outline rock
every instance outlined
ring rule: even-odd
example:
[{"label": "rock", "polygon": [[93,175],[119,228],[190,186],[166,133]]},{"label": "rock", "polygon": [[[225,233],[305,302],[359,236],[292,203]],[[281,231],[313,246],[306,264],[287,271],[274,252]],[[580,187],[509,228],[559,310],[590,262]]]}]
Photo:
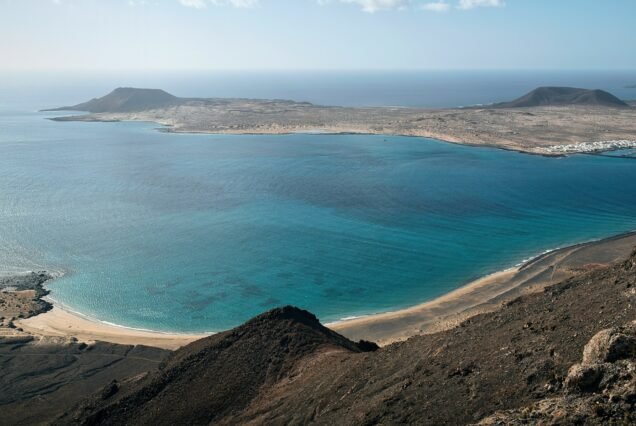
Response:
[{"label": "rock", "polygon": [[102,399],[105,400],[111,397],[116,394],[119,390],[119,384],[114,379],[112,382],[107,385],[102,389],[101,396]]},{"label": "rock", "polygon": [[636,248],[635,248],[632,253],[630,257],[623,263],[623,267],[625,271],[630,271],[636,269]]},{"label": "rock", "polygon": [[597,390],[599,384],[603,378],[604,370],[601,364],[586,365],[582,364],[574,364],[569,370],[564,384],[567,390],[571,392],[592,392]]},{"label": "rock", "polygon": [[568,372],[565,382],[566,389],[571,392],[592,392],[610,385],[617,377],[620,367],[614,363],[636,357],[636,325],[632,323],[625,326],[612,328],[603,330],[594,335],[584,347],[582,363],[573,365]]},{"label": "rock", "polygon": [[636,335],[633,324],[628,326],[603,330],[596,334],[586,345],[583,352],[583,364],[588,364],[608,362],[614,362],[618,360],[630,358],[636,356]]},{"label": "rock", "polygon": [[365,340],[359,340],[358,342],[358,346],[362,352],[371,352],[375,351],[379,349],[379,346],[374,342],[369,341]]}]

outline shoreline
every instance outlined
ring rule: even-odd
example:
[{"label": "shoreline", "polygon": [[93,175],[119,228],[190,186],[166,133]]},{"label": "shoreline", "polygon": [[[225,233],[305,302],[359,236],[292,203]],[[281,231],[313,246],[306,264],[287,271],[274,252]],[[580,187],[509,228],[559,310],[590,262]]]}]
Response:
[{"label": "shoreline", "polygon": [[[513,267],[491,273],[475,280],[469,281],[460,287],[427,301],[401,309],[353,317],[346,317],[340,320],[327,323],[324,325],[352,340],[372,340],[381,347],[405,340],[418,334],[429,334],[453,328],[466,319],[486,311],[471,312],[471,308],[494,299],[499,293],[464,307],[456,307],[456,302],[460,303],[470,297],[472,292],[483,292],[488,290],[490,286],[500,281],[508,281],[518,272],[518,268]],[[428,319],[434,322],[427,328],[413,328],[407,324],[403,327],[392,327],[391,322],[400,322],[422,314],[426,315],[430,313],[434,315]],[[444,306],[449,304],[454,306]]]},{"label": "shoreline", "polygon": [[[559,158],[571,155],[584,154],[591,155],[636,148],[636,140],[578,142],[574,144],[564,145],[557,145],[529,148],[509,146],[488,142],[469,142],[458,140],[450,135],[438,134],[399,132],[375,132],[368,130],[335,130],[327,128],[300,129],[296,128],[283,128],[267,131],[250,129],[244,130],[205,130],[179,129],[172,124],[164,123],[160,121],[153,121],[130,119],[106,119],[93,118],[76,121],[102,123],[145,123],[160,126],[153,129],[161,133],[185,135],[216,135],[237,136],[308,135],[361,135],[395,137],[408,137],[429,139],[444,143],[463,146],[495,149],[529,155],[533,155],[550,158]],[[587,145],[612,143],[614,142],[629,142],[631,146],[614,146],[600,147],[590,150]],[[55,122],[57,117],[46,118]]]},{"label": "shoreline", "polygon": [[64,308],[55,303],[50,311],[28,318],[19,320],[14,323],[25,332],[35,336],[44,337],[59,337],[71,339],[90,344],[99,341],[128,345],[142,345],[174,350],[202,338],[209,337],[213,333],[173,333],[138,329],[107,323]]},{"label": "shoreline", "polygon": [[415,335],[435,333],[453,328],[475,315],[494,311],[523,295],[541,291],[545,288],[590,270],[617,262],[627,257],[636,246],[636,231],[630,231],[616,235],[545,251],[510,268],[495,272],[467,283],[462,286],[431,300],[402,309],[331,322],[325,325],[353,340],[359,339],[372,340],[382,346],[405,340]]},{"label": "shoreline", "polygon": [[293,128],[281,128],[265,130],[246,129],[242,130],[199,130],[178,128],[173,124],[157,121],[141,119],[104,119],[91,117],[86,119],[64,120],[65,117],[49,117],[45,119],[53,121],[72,121],[94,123],[145,123],[158,126],[153,129],[161,133],[184,135],[262,136],[309,135],[361,135],[395,137],[406,137],[430,139],[444,143],[463,146],[495,149],[529,155],[533,155],[551,158],[558,158],[578,154],[590,154],[586,152],[562,152],[528,149],[485,142],[467,142],[448,135],[438,134],[420,134],[405,132],[373,132],[369,129],[363,130],[337,130],[326,128],[319,128],[308,130]]},{"label": "shoreline", "polygon": [[636,147],[635,107],[613,108],[596,105],[571,105],[494,108],[490,106],[461,108],[387,107],[352,107],[324,106],[280,100],[216,99],[184,100],[183,104],[144,109],[136,111],[116,111],[78,114],[54,116],[53,111],[45,111],[49,120],[61,122],[143,122],[157,124],[159,132],[180,134],[269,135],[308,133],[333,134],[368,134],[386,136],[408,136],[429,138],[464,146],[480,146],[549,157],[558,157],[570,154],[596,152],[625,146]]},{"label": "shoreline", "polygon": [[[407,339],[418,334],[426,334],[453,328],[472,316],[495,310],[519,296],[537,291],[595,267],[607,265],[628,256],[636,243],[636,230],[601,239],[549,250],[511,267],[468,282],[462,286],[433,299],[399,310],[338,320],[324,325],[353,340],[361,339],[374,341],[382,346]],[[64,307],[60,302],[46,298],[54,304],[52,310],[15,322],[16,326],[31,335],[44,337],[55,336],[90,343],[97,341],[125,344],[153,346],[172,350],[215,333],[183,333],[142,330],[100,321]]]},{"label": "shoreline", "polygon": [[[550,158],[560,158],[578,154],[591,154],[588,152],[568,152],[536,151],[504,146],[491,143],[468,143],[463,141],[459,141],[445,135],[434,135],[403,133],[373,132],[368,131],[342,130],[343,131],[323,129],[315,131],[293,130],[281,130],[269,132],[243,131],[239,132],[229,131],[204,131],[184,130],[174,129],[172,125],[163,124],[159,122],[146,122],[153,124],[163,126],[154,129],[160,132],[169,134],[188,135],[213,135],[236,136],[275,136],[298,135],[320,135],[331,136],[354,135],[386,137],[419,138],[424,139],[428,139],[443,143],[478,148],[487,148],[513,152],[520,154],[540,156]],[[116,120],[116,122],[144,122],[135,120]],[[108,121],[97,120],[93,122],[110,122]],[[608,151],[598,151],[599,152],[610,152]]]},{"label": "shoreline", "polygon": [[149,333],[159,335],[174,337],[202,336],[205,337],[220,333],[218,332],[188,332],[166,331],[142,328],[129,326],[98,319],[73,309],[63,303],[56,300],[47,295],[42,298],[53,306],[71,315],[79,317],[83,319],[102,326],[126,330],[130,332]]}]

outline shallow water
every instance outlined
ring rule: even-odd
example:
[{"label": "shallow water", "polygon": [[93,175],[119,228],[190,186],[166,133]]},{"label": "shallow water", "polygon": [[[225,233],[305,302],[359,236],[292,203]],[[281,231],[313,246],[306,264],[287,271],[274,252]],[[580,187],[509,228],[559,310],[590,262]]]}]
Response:
[{"label": "shallow water", "polygon": [[0,269],[10,272],[44,269],[66,273],[50,286],[53,298],[73,309],[99,319],[126,326],[173,331],[211,331],[229,328],[268,308],[288,303],[314,311],[323,321],[405,307],[444,293],[471,279],[510,266],[547,249],[636,229],[636,162],[630,159],[583,155],[555,159],[484,148],[472,148],[420,138],[344,135],[230,136],[165,134],[146,123],[59,123],[45,120],[46,114],[5,110],[0,117]]}]

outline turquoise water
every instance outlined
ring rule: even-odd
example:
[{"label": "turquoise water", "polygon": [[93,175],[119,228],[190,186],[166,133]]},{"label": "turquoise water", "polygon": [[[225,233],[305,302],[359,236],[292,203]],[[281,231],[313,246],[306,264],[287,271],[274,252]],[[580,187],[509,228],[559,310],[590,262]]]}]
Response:
[{"label": "turquoise water", "polygon": [[6,272],[42,269],[63,272],[64,276],[50,285],[53,298],[73,309],[99,319],[132,327],[177,331],[211,331],[229,328],[268,308],[290,303],[310,310],[326,321],[409,306],[449,291],[474,278],[513,265],[544,250],[636,229],[636,162],[629,159],[582,155],[556,159],[483,148],[471,148],[420,138],[343,135],[234,136],[209,135],[174,135],[157,132],[151,123],[58,123],[44,120],[45,114],[5,110],[0,115],[0,268]]}]

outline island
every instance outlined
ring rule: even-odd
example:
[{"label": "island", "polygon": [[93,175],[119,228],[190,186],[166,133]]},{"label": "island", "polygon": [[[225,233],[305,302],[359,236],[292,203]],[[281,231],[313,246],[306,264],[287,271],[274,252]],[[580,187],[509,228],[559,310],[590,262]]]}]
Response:
[{"label": "island", "polygon": [[380,134],[428,137],[454,143],[478,146],[487,146],[535,154],[558,156],[569,153],[606,151],[614,149],[636,147],[636,108],[605,91],[558,87],[540,87],[513,101],[483,106],[443,109],[404,108],[400,107],[352,107],[322,106],[298,101],[218,98],[179,98],[159,89],[118,88],[106,96],[76,105],[58,108],[48,111],[83,111],[89,114],[52,117],[57,121],[143,121],[161,124],[166,132],[238,134],[283,134],[304,132]]}]

